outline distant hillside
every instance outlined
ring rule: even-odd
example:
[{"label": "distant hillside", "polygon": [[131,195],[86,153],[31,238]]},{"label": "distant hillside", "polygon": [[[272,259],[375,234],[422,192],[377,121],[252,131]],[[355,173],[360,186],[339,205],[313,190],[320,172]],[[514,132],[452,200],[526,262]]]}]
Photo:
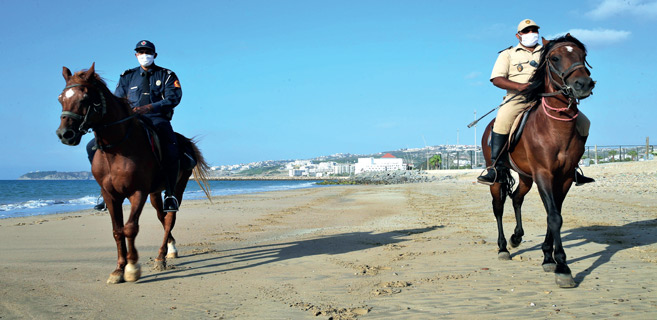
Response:
[{"label": "distant hillside", "polygon": [[31,172],[23,175],[18,178],[20,180],[93,180],[94,178],[91,172],[68,172],[46,171],[38,171],[34,172]]}]

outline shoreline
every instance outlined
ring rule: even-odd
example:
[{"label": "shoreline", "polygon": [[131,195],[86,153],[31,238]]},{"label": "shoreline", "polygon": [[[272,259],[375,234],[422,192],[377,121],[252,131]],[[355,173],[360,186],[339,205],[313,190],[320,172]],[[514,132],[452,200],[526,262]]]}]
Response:
[{"label": "shoreline", "polygon": [[[116,264],[116,250],[108,214],[86,210],[66,214],[0,219],[1,268],[0,287],[0,316],[4,318],[85,318],[118,319],[130,314],[154,318],[285,319],[379,319],[476,318],[480,319],[565,317],[570,318],[653,318],[657,316],[655,293],[657,266],[657,185],[657,161],[638,163],[584,167],[585,173],[598,181],[581,187],[572,187],[564,204],[562,236],[577,288],[560,290],[554,283],[554,275],[543,272],[541,247],[546,227],[545,211],[535,186],[527,196],[522,210],[525,233],[521,247],[511,249],[512,261],[497,260],[497,233],[487,187],[475,183],[479,170],[434,173],[449,177],[426,183],[386,185],[350,185],[220,196],[213,197],[213,204],[206,200],[183,201],[173,232],[181,257],[168,261],[168,269],[159,273],[150,268],[162,239],[162,226],[148,204],[140,220],[140,232],[136,242],[142,268],[142,278],[134,283],[104,284]],[[512,233],[514,225],[510,200],[506,202],[504,223],[508,238]]]}]

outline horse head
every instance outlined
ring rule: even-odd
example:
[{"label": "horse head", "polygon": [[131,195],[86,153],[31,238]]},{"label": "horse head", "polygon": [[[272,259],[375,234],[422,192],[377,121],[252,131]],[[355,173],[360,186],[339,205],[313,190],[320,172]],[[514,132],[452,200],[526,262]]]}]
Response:
[{"label": "horse head", "polygon": [[78,72],[73,75],[67,67],[63,67],[63,76],[66,82],[66,86],[58,98],[58,100],[62,106],[61,121],[56,133],[63,144],[75,146],[79,144],[82,137],[85,134],[99,122],[106,112],[106,106],[104,97],[102,91],[97,88],[96,84],[97,80],[103,82],[95,72],[95,62],[88,70]]},{"label": "horse head", "polygon": [[584,99],[591,95],[596,82],[590,76],[590,72],[587,67],[588,63],[586,60],[586,50],[583,44],[569,34],[565,36],[553,41],[542,40],[545,52],[542,61],[546,69],[547,79],[554,90],[559,92],[568,97],[576,99]]}]

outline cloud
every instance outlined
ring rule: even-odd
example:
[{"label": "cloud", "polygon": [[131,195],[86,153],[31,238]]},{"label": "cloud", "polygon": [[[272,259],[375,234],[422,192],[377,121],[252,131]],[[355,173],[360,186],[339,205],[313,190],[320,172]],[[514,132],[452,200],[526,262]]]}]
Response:
[{"label": "cloud", "polygon": [[594,19],[605,19],[613,16],[628,15],[652,18],[657,18],[657,1],[626,0],[603,0],[598,7],[587,13],[588,16]]},{"label": "cloud", "polygon": [[569,31],[555,35],[548,36],[547,39],[552,39],[569,33],[576,38],[588,46],[598,46],[596,47],[611,45],[624,41],[631,35],[631,32],[619,30],[601,29],[590,30],[584,29],[571,29]]},{"label": "cloud", "polygon": [[466,79],[474,79],[479,77],[483,74],[480,72],[474,71],[467,74],[463,77]]}]

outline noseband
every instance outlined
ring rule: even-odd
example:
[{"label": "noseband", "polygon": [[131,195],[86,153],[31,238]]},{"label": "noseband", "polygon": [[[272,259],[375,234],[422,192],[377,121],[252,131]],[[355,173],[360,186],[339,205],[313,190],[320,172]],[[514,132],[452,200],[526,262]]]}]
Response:
[{"label": "noseband", "polygon": [[[576,62],[564,71],[561,71],[555,67],[550,58],[550,54],[555,50],[561,47],[568,46],[568,45],[579,48],[575,43],[569,42],[564,42],[562,43],[558,43],[547,52],[545,62],[546,60],[546,64],[548,77],[552,86],[559,89],[558,91],[551,93],[544,93],[540,96],[547,97],[561,95],[565,96],[572,100],[574,97],[574,93],[573,88],[566,83],[566,79],[579,69],[584,68],[589,75],[590,73],[586,66],[593,68],[584,57],[584,62]],[[557,82],[553,76],[553,72],[558,77],[561,83]]]},{"label": "noseband", "polygon": [[[87,106],[87,111],[84,116],[68,111],[62,111],[61,116],[66,116],[74,119],[75,120],[83,120],[79,127],[79,131],[83,134],[88,133],[89,129],[93,129],[95,127],[88,123],[88,118],[90,114],[95,113],[100,113],[101,117],[105,116],[107,110],[106,101],[104,95],[101,90],[98,90],[101,102],[97,103],[92,103]],[[63,91],[71,88],[81,86],[81,84],[74,84],[64,87]]]}]

